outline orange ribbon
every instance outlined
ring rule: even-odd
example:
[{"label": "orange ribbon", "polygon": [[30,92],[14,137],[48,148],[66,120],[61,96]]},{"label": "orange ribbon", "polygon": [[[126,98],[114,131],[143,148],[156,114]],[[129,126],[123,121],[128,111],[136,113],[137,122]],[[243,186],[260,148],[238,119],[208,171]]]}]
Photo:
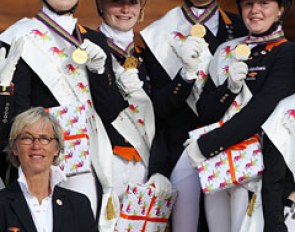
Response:
[{"label": "orange ribbon", "polygon": [[242,150],[246,149],[247,146],[254,143],[259,142],[259,138],[258,135],[255,135],[250,138],[241,142],[241,143],[236,144],[231,146],[225,151],[228,157],[228,159],[230,171],[231,178],[233,182],[235,185],[239,185],[239,183],[236,178],[235,172],[233,159],[232,154],[232,150]]},{"label": "orange ribbon", "polygon": [[113,153],[129,161],[129,162],[135,160],[136,162],[140,162],[141,160],[141,158],[137,151],[132,147],[115,146],[114,145],[113,152]]},{"label": "orange ribbon", "polygon": [[168,218],[157,218],[149,217],[151,211],[153,206],[155,205],[156,197],[152,197],[152,199],[146,215],[146,216],[131,215],[123,214],[125,213],[120,213],[120,217],[129,220],[145,220],[144,224],[142,228],[141,232],[145,232],[146,226],[147,226],[147,222],[157,222],[164,223],[168,222]]}]

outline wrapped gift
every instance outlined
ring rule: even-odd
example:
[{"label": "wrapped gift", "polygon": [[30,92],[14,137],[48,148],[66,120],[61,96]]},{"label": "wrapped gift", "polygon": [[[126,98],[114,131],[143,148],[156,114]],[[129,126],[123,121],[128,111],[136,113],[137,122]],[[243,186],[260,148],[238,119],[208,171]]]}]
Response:
[{"label": "wrapped gift", "polygon": [[88,111],[87,104],[76,104],[76,105],[53,107],[46,110],[51,114],[57,119],[64,130],[65,146],[64,152],[61,152],[59,158],[60,161],[59,166],[65,173],[68,176],[76,175],[81,173],[90,172],[91,168],[91,163],[89,155],[89,151],[90,141],[88,135],[89,126],[88,126],[90,119]]},{"label": "wrapped gift", "polygon": [[[250,138],[240,143],[230,147],[224,151],[215,156],[200,163],[197,167],[199,173],[199,177],[202,189],[204,193],[211,193],[215,192],[248,182],[258,177],[262,174],[264,168],[260,142],[258,135],[255,135]],[[197,139],[204,134],[222,125],[223,123],[219,122],[195,130],[190,132],[190,136]]]},{"label": "wrapped gift", "polygon": [[176,196],[176,193],[174,192],[173,196],[167,199],[163,200],[157,199],[154,195],[155,188],[149,185],[129,184],[126,189],[123,198],[121,205],[120,217],[117,222],[115,231],[118,232],[157,232],[164,232],[167,225]]}]

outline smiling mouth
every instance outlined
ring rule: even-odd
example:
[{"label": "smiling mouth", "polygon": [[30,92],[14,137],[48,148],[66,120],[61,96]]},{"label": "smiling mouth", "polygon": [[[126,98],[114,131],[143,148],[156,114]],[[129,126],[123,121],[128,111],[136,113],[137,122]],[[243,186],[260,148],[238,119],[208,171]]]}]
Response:
[{"label": "smiling mouth", "polygon": [[127,16],[116,16],[117,19],[127,21],[131,19],[131,17]]},{"label": "smiling mouth", "polygon": [[42,155],[41,155],[30,155],[29,157],[32,159],[42,159],[46,157]]}]

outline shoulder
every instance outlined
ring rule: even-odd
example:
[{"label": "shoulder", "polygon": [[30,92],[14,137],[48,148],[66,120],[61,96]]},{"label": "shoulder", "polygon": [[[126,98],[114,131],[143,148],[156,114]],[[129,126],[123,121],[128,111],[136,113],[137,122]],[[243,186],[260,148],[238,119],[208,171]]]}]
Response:
[{"label": "shoulder", "polygon": [[18,38],[27,34],[31,33],[32,29],[34,28],[35,24],[32,19],[26,18],[24,18],[19,20],[6,29],[0,36],[0,40],[8,44],[10,44],[13,38]]},{"label": "shoulder", "polygon": [[81,26],[79,26],[81,33],[83,37],[88,39],[94,43],[98,45],[106,52],[108,56],[110,55],[109,46],[108,48],[107,40],[106,36],[102,33],[100,32],[87,27]]},{"label": "shoulder", "polygon": [[82,35],[87,38],[91,40],[91,41],[95,41],[101,43],[106,43],[106,38],[103,34],[98,31],[91,29],[87,27],[81,26],[79,26],[79,28],[81,32]]},{"label": "shoulder", "polygon": [[272,56],[274,58],[278,59],[279,62],[286,63],[284,62],[291,63],[295,64],[295,43],[287,41],[287,42],[280,44],[280,45],[273,48],[270,53]]},{"label": "shoulder", "polygon": [[9,186],[5,188],[0,190],[0,205],[4,205],[8,204],[10,198],[11,199],[18,198],[22,193],[19,185],[17,181],[13,181]]},{"label": "shoulder", "polygon": [[287,42],[280,44],[277,48],[284,51],[289,50],[290,50],[294,51],[295,47],[295,43],[293,42],[287,41]]},{"label": "shoulder", "polygon": [[54,191],[54,195],[62,195],[66,197],[69,201],[74,202],[78,205],[82,205],[86,203],[87,205],[87,203],[91,204],[90,203],[88,199],[84,194],[73,191],[62,187],[56,186]]}]

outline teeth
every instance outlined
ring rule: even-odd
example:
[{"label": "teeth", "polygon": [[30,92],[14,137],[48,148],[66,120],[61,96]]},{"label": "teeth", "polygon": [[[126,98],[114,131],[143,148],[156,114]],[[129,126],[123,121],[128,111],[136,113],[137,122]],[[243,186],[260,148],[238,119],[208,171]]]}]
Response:
[{"label": "teeth", "polygon": [[32,155],[31,158],[43,158],[43,156],[41,155]]}]

